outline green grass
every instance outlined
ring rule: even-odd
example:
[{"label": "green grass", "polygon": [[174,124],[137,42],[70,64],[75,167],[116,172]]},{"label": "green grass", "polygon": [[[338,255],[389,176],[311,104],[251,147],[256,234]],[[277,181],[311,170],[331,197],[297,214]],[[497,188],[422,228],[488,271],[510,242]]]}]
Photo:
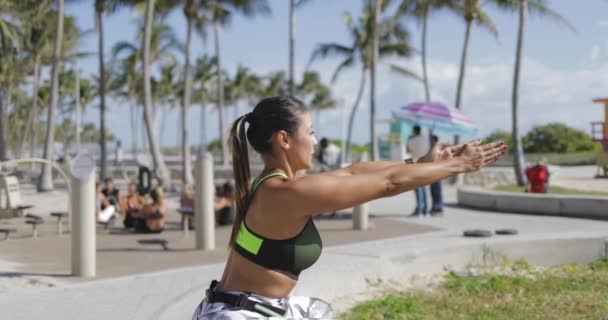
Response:
[{"label": "green grass", "polygon": [[595,165],[596,163],[597,156],[599,152],[595,151],[586,151],[588,152],[564,153],[530,153],[525,155],[527,162],[534,163],[544,158],[548,164],[555,165],[566,166],[589,165]]},{"label": "green grass", "polygon": [[[602,196],[608,196],[608,192],[590,191],[573,189],[556,186],[549,186],[549,194],[575,195],[581,195]],[[524,192],[525,187],[521,187],[516,185],[500,185],[492,188],[497,191],[512,192]]]},{"label": "green grass", "polygon": [[431,290],[390,293],[382,299],[365,302],[342,314],[341,319],[557,319],[606,319],[608,315],[608,259],[604,258],[582,267],[575,265],[564,265],[536,271],[524,261],[518,261],[510,266],[511,274],[497,274],[487,273],[474,276],[461,276],[448,275],[439,287]]}]

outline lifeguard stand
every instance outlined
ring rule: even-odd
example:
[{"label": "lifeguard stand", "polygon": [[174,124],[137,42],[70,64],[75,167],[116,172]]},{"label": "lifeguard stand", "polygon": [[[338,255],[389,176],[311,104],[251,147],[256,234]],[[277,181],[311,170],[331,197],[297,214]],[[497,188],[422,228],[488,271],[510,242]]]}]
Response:
[{"label": "lifeguard stand", "polygon": [[600,175],[599,171],[597,176],[608,177],[608,98],[598,98],[593,100],[594,103],[600,103],[604,105],[604,122],[597,121],[591,123],[592,127],[591,136],[593,140],[602,144],[603,148],[603,152],[598,155],[597,161],[598,167],[598,171],[602,170],[603,171]]}]

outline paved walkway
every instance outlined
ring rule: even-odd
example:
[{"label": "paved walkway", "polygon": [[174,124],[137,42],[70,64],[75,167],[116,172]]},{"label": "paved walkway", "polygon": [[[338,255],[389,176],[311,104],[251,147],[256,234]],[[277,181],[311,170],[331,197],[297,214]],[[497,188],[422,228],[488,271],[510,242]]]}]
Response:
[{"label": "paved walkway", "polygon": [[[302,274],[294,295],[314,295],[330,301],[339,310],[344,310],[352,303],[353,297],[344,292],[357,292],[362,293],[371,292],[370,285],[378,279],[403,279],[412,274],[430,274],[441,271],[450,255],[466,259],[458,250],[464,246],[478,247],[484,244],[526,243],[535,245],[541,241],[563,239],[593,239],[608,236],[608,222],[601,221],[495,213],[462,209],[455,206],[455,189],[445,188],[445,198],[448,205],[445,216],[438,218],[404,218],[414,207],[414,197],[411,193],[372,202],[369,210],[381,218],[371,220],[378,231],[385,228],[381,221],[436,228],[436,231],[392,237],[388,239],[338,245],[326,249],[317,264]],[[38,288],[34,290],[13,290],[0,295],[0,310],[12,319],[107,319],[188,319],[210,281],[220,277],[224,263],[210,260],[206,264],[170,270],[71,284],[62,283],[56,288]],[[462,230],[470,228],[515,228],[520,231],[520,235],[507,237],[494,237],[487,239],[470,239],[461,237]],[[555,252],[545,249],[545,256],[567,249],[565,244],[559,246]],[[430,252],[442,252],[432,258],[426,258]],[[536,263],[543,262],[541,254],[538,261],[531,261]]]}]

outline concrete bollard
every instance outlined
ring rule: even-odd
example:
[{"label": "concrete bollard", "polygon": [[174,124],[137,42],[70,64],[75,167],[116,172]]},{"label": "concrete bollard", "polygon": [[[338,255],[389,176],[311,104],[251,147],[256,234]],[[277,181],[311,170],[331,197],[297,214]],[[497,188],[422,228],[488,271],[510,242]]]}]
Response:
[{"label": "concrete bollard", "polygon": [[[368,221],[369,203],[363,203],[353,208],[353,230],[368,230]],[[368,161],[368,153],[364,153],[361,158],[360,162]]]},{"label": "concrete bollard", "polygon": [[211,250],[215,248],[215,226],[214,197],[215,188],[214,184],[213,165],[213,159],[210,153],[204,153],[198,157],[196,164],[196,179],[195,183],[196,187],[195,194],[195,218],[196,248],[200,250]]},{"label": "concrete bollard", "polygon": [[78,156],[72,164],[71,177],[70,200],[71,238],[71,259],[72,275],[82,277],[96,277],[96,220],[95,213],[95,164],[94,160],[88,157]]}]

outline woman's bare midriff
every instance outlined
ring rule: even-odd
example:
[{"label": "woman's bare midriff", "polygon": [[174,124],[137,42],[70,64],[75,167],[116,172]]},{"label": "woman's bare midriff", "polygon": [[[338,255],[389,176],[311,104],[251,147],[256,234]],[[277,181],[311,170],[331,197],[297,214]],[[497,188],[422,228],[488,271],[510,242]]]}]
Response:
[{"label": "woman's bare midriff", "polygon": [[236,291],[249,292],[272,298],[284,298],[288,296],[298,282],[278,272],[267,269],[248,260],[234,250],[230,250],[228,261],[221,284],[221,291]]}]

